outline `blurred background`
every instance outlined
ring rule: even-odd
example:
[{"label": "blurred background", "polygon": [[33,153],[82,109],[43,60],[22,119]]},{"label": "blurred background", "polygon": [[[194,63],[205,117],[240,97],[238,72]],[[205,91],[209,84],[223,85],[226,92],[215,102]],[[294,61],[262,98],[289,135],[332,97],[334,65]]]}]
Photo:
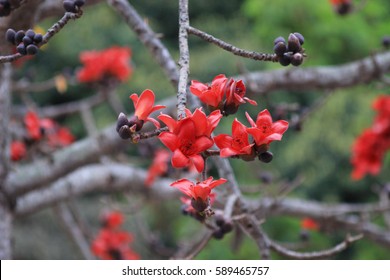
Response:
[{"label": "blurred background", "polygon": [[[376,187],[388,180],[390,158],[388,154],[380,175],[375,177],[367,176],[359,181],[353,181],[350,176],[352,168],[350,164],[351,146],[355,138],[367,127],[371,125],[374,114],[370,105],[377,95],[390,93],[389,87],[374,83],[331,92],[319,91],[289,91],[271,92],[261,96],[250,96],[260,104],[256,108],[246,105],[242,111],[247,110],[253,116],[262,109],[269,108],[272,113],[272,106],[279,103],[298,104],[301,111],[328,95],[323,105],[317,109],[296,129],[289,129],[281,142],[273,143],[271,147],[275,159],[269,164],[231,160],[242,189],[249,197],[263,192],[272,194],[273,186],[302,177],[302,182],[289,196],[332,203],[341,202],[357,203],[377,201]],[[190,2],[190,22],[193,26],[241,48],[269,53],[273,53],[273,40],[279,36],[287,37],[290,32],[301,32],[305,37],[305,48],[308,56],[302,67],[336,65],[360,59],[374,53],[383,51],[381,43],[382,37],[390,34],[390,0],[353,1],[358,11],[342,16],[337,13],[328,0],[315,1],[309,0],[244,0],[216,1],[198,0]],[[176,93],[162,71],[122,19],[106,3],[96,5],[85,7],[83,17],[76,22],[71,22],[35,57],[17,68],[16,75],[37,82],[47,80],[60,73],[72,73],[80,67],[79,53],[86,50],[101,50],[114,45],[129,46],[132,50],[132,62],[134,71],[130,81],[119,86],[117,94],[129,114],[132,110],[132,102],[128,99],[131,93],[140,93],[148,87],[155,92],[158,100]],[[51,209],[15,220],[14,241],[14,259],[77,259],[82,258],[57,221]],[[278,64],[252,61],[232,55],[195,37],[190,37],[190,78],[209,83],[214,76],[222,73],[228,76],[235,76],[246,72],[263,71],[283,68]],[[174,248],[182,238],[190,236],[202,226],[194,220],[180,214],[180,201],[170,203],[158,202],[141,204],[141,211],[149,226],[164,246]],[[177,21],[178,0],[143,0],[131,2],[171,51],[174,58],[178,60]],[[233,234],[229,234],[222,240],[212,240],[197,258],[202,259],[258,259],[258,252],[252,241],[244,239],[242,245],[232,251]],[[77,206],[93,237],[99,229],[99,212],[105,207],[107,200],[114,200],[119,203],[127,201],[120,195],[111,195],[98,193],[76,199]],[[299,242],[302,237],[301,220],[289,217],[270,217],[263,226],[270,236],[284,244]],[[80,84],[70,85],[66,93],[60,94],[54,90],[30,94],[39,105],[56,104],[83,99],[95,93],[93,88]],[[390,259],[390,251],[366,240],[361,240],[334,258],[341,259]],[[345,232],[326,233],[320,230],[308,232],[310,236],[305,250],[318,250],[328,248],[343,240]],[[131,215],[126,215],[126,228],[134,234],[133,248],[144,259],[163,258],[153,254],[146,247]],[[98,127],[103,128],[115,122],[118,114],[106,105],[100,105],[93,110]],[[69,127],[79,140],[86,136],[81,120],[76,116],[58,120]],[[230,133],[231,120],[235,117],[230,117],[218,129],[217,133]],[[45,30],[58,19],[53,18],[38,24]],[[131,163],[147,168],[151,162],[150,158]],[[128,155],[137,156],[139,152],[137,148],[129,143]],[[247,125],[243,112],[236,117]],[[376,222],[383,225],[383,220],[378,218]],[[276,254],[272,258],[282,258]],[[14,102],[19,103],[17,95]]]}]

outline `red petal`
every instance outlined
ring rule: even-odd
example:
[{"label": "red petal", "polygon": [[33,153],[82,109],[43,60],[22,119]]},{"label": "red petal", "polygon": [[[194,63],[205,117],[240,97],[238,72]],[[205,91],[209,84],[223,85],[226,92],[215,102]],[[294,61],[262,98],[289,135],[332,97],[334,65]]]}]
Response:
[{"label": "red petal", "polygon": [[280,120],[273,123],[272,127],[272,131],[276,133],[283,134],[288,128],[289,124],[288,122],[283,120]]},{"label": "red petal", "polygon": [[208,125],[207,118],[205,114],[199,109],[196,109],[193,115],[192,114],[192,119],[195,126],[195,130],[191,133],[195,133],[196,137],[203,135],[204,135],[207,129]]},{"label": "red petal", "polygon": [[158,130],[160,127],[160,123],[156,120],[153,118],[149,117],[145,120],[151,122],[155,125],[155,126]]},{"label": "red petal", "polygon": [[194,194],[196,200],[196,198],[200,198],[204,201],[207,201],[208,196],[209,197],[211,190],[211,188],[207,187],[202,187],[197,185],[195,186],[194,187]]},{"label": "red petal", "polygon": [[219,147],[218,148],[222,149],[226,148],[231,147],[233,139],[230,135],[225,134],[222,134],[215,136],[214,139],[215,144]]},{"label": "red petal", "polygon": [[170,132],[163,132],[158,136],[161,142],[172,151],[175,151],[178,147],[178,139],[176,135]]},{"label": "red petal", "polygon": [[248,121],[252,127],[256,127],[256,124],[247,112],[245,112],[246,117]]},{"label": "red petal", "polygon": [[272,123],[272,118],[268,110],[266,109],[259,113],[257,117],[256,124],[259,128],[260,127],[265,123],[267,125],[271,125]]},{"label": "red petal", "polygon": [[147,89],[143,91],[139,97],[135,110],[135,115],[141,120],[146,120],[150,113],[154,104],[155,96],[153,92],[153,91]]},{"label": "red petal", "polygon": [[204,160],[201,155],[196,154],[198,155],[194,155],[190,156],[191,159],[195,166],[195,167],[200,174],[203,171],[204,167]]},{"label": "red petal", "polygon": [[219,185],[223,184],[223,183],[227,182],[227,180],[223,178],[219,178],[221,179],[216,180],[212,182],[211,181],[210,188],[212,189],[218,186]]},{"label": "red petal", "polygon": [[177,121],[172,118],[171,116],[165,114],[161,114],[158,116],[158,120],[159,119],[166,124],[169,129],[170,132],[173,132],[177,125]]},{"label": "red petal", "polygon": [[220,154],[221,157],[224,158],[232,156],[241,154],[240,151],[235,150],[229,147],[221,149]]},{"label": "red petal", "polygon": [[178,189],[185,194],[191,197],[193,197],[192,186],[194,185],[193,182],[190,181],[186,179],[180,179],[170,184],[170,186],[174,187]]},{"label": "red petal", "polygon": [[252,105],[257,106],[257,102],[254,100],[250,99],[246,97],[243,98],[243,99]]},{"label": "red petal", "polygon": [[203,136],[198,138],[197,138],[194,144],[195,152],[196,154],[200,153],[213,146],[214,142],[209,137]]},{"label": "red petal", "polygon": [[182,168],[188,166],[190,163],[190,159],[183,154],[179,149],[175,149],[171,161],[173,167],[178,168]]}]

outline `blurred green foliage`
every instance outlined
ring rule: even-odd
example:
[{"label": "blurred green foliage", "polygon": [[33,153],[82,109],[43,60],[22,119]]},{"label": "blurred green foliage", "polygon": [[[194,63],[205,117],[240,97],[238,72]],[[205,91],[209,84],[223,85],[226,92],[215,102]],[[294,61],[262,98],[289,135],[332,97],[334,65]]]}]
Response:
[{"label": "blurred green foliage", "polygon": [[[276,0],[214,1],[199,0],[190,2],[190,20],[192,25],[241,48],[272,53],[273,41],[278,36],[287,37],[290,32],[301,32],[305,37],[305,48],[308,56],[302,67],[339,64],[358,59],[380,50],[382,36],[389,35],[390,0],[363,1],[366,5],[351,15],[340,16],[333,11],[329,1],[298,0],[294,1]],[[388,163],[379,177],[374,178],[369,176],[358,182],[350,180],[351,167],[349,163],[351,146],[356,136],[366,127],[370,126],[374,113],[369,105],[379,93],[390,93],[389,89],[373,84],[336,91],[326,99],[324,106],[312,112],[304,123],[301,131],[289,130],[281,142],[271,144],[275,159],[269,164],[231,160],[242,188],[257,192],[264,189],[259,180],[262,172],[270,172],[274,179],[270,188],[279,182],[292,180],[298,176],[304,178],[303,183],[291,194],[302,198],[330,202],[366,202],[378,199],[372,189],[387,179]],[[91,7],[86,7],[83,17],[76,22],[70,22],[63,31],[51,40],[47,48],[18,70],[17,75],[36,81],[43,81],[62,71],[75,71],[81,66],[78,57],[80,52],[93,49],[100,50],[114,45],[131,46],[133,54],[132,61],[135,71],[130,81],[120,86],[116,94],[130,113],[132,105],[128,97],[132,92],[140,93],[147,88],[154,90],[158,99],[173,95],[175,91],[165,77],[163,72],[121,18],[104,3]],[[64,235],[59,228],[53,228],[54,218],[47,211],[16,221],[15,240],[17,258],[77,258],[66,245],[61,247],[58,236]],[[256,62],[237,57],[191,36],[190,40],[191,62],[190,78],[208,82],[217,74],[236,75],[243,71],[256,71],[282,68],[279,64]],[[152,229],[157,230],[162,242],[167,246],[175,247],[181,238],[189,237],[201,227],[197,222],[180,215],[180,202],[165,206],[155,202],[151,205],[146,204],[143,211]],[[162,40],[172,51],[173,58],[178,59],[177,36],[177,1],[164,1],[147,0],[131,2],[155,31],[161,34]],[[197,257],[208,259],[248,259],[257,258],[258,254],[251,240],[245,239],[237,251],[230,250],[234,235],[230,234],[223,241],[215,240]],[[317,91],[295,92],[283,91],[267,94],[267,100],[258,97],[259,107],[243,106],[253,117],[268,105],[280,102],[299,103],[306,108],[328,93]],[[265,227],[270,236],[283,243],[298,242],[301,230],[299,219],[286,217],[272,217],[267,220]],[[93,93],[94,89],[87,86],[73,85],[63,96],[53,91],[31,94],[40,105],[55,104],[85,98]],[[361,241],[336,257],[350,259],[390,259],[390,252],[368,241]],[[330,247],[344,239],[345,232],[335,230],[332,234],[313,232],[307,249],[318,250]],[[96,231],[98,225],[96,214],[102,206],[94,195],[81,199],[84,217]],[[114,121],[117,115],[105,105],[97,107],[94,111],[98,127],[102,128]],[[85,135],[78,117],[63,120],[80,139]],[[233,117],[229,117],[217,131],[229,134]],[[137,243],[136,247],[144,258],[153,258],[146,249]],[[49,19],[40,25],[47,29],[57,19]],[[33,240],[41,240],[27,244],[24,232]],[[248,124],[242,112],[237,116],[243,123]],[[36,246],[50,246],[50,250],[36,250]],[[130,217],[127,226],[132,230],[136,229]],[[146,167],[151,159],[140,162]],[[136,148],[131,148],[129,153],[137,153]],[[59,235],[48,237],[52,231]],[[61,248],[52,250],[57,243]]]}]

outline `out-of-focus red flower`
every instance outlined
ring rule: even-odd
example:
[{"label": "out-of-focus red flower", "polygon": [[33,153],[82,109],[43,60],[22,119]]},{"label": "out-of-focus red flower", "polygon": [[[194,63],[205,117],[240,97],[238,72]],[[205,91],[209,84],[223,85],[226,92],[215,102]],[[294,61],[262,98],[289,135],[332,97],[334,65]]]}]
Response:
[{"label": "out-of-focus red flower", "polygon": [[301,228],[304,229],[309,230],[318,231],[319,227],[318,223],[314,220],[310,218],[305,218],[301,220]]},{"label": "out-of-focus red flower", "polygon": [[102,217],[102,221],[103,227],[104,227],[108,229],[116,229],[122,225],[124,220],[123,214],[121,212],[117,211],[109,211],[111,212],[104,213]]},{"label": "out-of-focus red flower", "polygon": [[75,139],[73,135],[68,128],[64,127],[59,127],[59,128],[55,130],[48,133],[48,144],[52,146],[63,147],[67,146],[73,143]]},{"label": "out-of-focus red flower", "polygon": [[200,99],[204,104],[208,105],[211,110],[219,110],[223,111],[225,115],[237,113],[238,106],[247,102],[253,105],[258,105],[255,101],[243,96],[246,94],[246,88],[242,80],[236,81],[232,78],[228,79],[225,75],[221,74],[215,77],[210,85],[204,84],[200,82],[195,80],[191,81],[190,91]]},{"label": "out-of-focus red flower", "polygon": [[17,161],[22,159],[26,154],[26,147],[24,143],[25,142],[17,141],[13,141],[10,146],[10,150],[11,158],[12,161]]},{"label": "out-of-focus red flower", "polygon": [[226,182],[227,180],[223,178],[214,181],[212,176],[208,178],[208,179],[202,182],[197,182],[196,184],[192,182],[187,179],[182,179],[175,181],[170,185],[178,189],[192,199],[191,202],[192,207],[197,211],[200,212],[204,211],[209,205],[209,200],[212,189]]},{"label": "out-of-focus red flower", "polygon": [[249,135],[244,125],[235,118],[232,125],[232,136],[225,134],[221,134],[214,137],[215,144],[220,148],[220,157],[228,157],[236,155],[248,155],[252,154],[254,144],[250,144],[248,138]]},{"label": "out-of-focus red flower", "polygon": [[134,122],[141,121],[142,123],[141,128],[143,124],[143,123],[149,121],[153,123],[157,128],[160,128],[160,125],[158,121],[153,118],[149,117],[149,115],[155,111],[165,108],[167,106],[159,105],[154,106],[155,96],[154,92],[148,89],[142,92],[140,96],[134,93],[130,97],[134,104],[135,109],[135,113],[134,115],[139,119]]},{"label": "out-of-focus red flower", "polygon": [[101,81],[106,78],[111,77],[116,79],[122,82],[128,80],[133,71],[131,66],[129,62],[131,57],[131,48],[114,46],[113,47],[100,51],[85,51],[80,54],[80,60],[85,66],[77,73],[77,77],[80,82],[90,83],[91,82],[97,82]]},{"label": "out-of-focus red flower", "polygon": [[332,5],[337,5],[342,4],[349,3],[352,1],[350,0],[329,0]]},{"label": "out-of-focus red flower", "polygon": [[184,118],[178,121],[167,115],[160,115],[158,118],[168,126],[170,132],[164,132],[159,135],[161,142],[173,152],[171,160],[172,166],[176,168],[188,167],[192,161],[199,173],[204,169],[204,162],[203,157],[199,154],[211,147],[214,143],[210,136],[212,132],[218,124],[222,116],[219,111],[215,111],[208,117],[198,108],[192,115],[187,109],[187,117]]},{"label": "out-of-focus red flower", "polygon": [[129,245],[133,241],[133,237],[130,233],[122,231],[103,228],[98,234],[91,244],[91,249],[94,255],[101,259],[108,260],[122,259],[123,260],[134,260],[139,259],[139,255],[132,250]]},{"label": "out-of-focus red flower", "polygon": [[24,121],[26,128],[28,134],[30,138],[34,140],[38,140],[42,137],[40,120],[38,116],[35,112],[31,111],[28,111],[25,116]]},{"label": "out-of-focus red flower", "polygon": [[371,129],[366,129],[355,141],[353,145],[351,162],[353,166],[352,177],[354,180],[358,180],[364,177],[368,173],[373,175],[377,175],[380,171],[384,154],[386,150],[386,143]]},{"label": "out-of-focus red flower", "polygon": [[373,103],[373,108],[378,112],[374,120],[372,127],[364,130],[361,135],[357,137],[353,145],[352,150],[351,163],[353,166],[353,170],[351,175],[352,179],[357,180],[361,179],[367,174],[377,175],[380,171],[385,153],[390,149],[390,96],[386,95],[380,95]]},{"label": "out-of-focus red flower", "polygon": [[170,159],[171,153],[164,149],[158,149],[155,154],[154,159],[150,167],[149,167],[147,176],[145,180],[145,185],[147,186],[151,186],[157,177],[161,176],[167,173],[168,169],[168,164]]},{"label": "out-of-focus red flower", "polygon": [[283,120],[279,120],[275,122],[272,121],[272,117],[267,109],[265,109],[258,114],[256,122],[254,122],[247,112],[246,115],[247,118],[252,127],[251,128],[247,128],[247,132],[252,135],[257,146],[265,145],[269,145],[272,141],[280,141],[284,133],[288,128],[288,122]]}]

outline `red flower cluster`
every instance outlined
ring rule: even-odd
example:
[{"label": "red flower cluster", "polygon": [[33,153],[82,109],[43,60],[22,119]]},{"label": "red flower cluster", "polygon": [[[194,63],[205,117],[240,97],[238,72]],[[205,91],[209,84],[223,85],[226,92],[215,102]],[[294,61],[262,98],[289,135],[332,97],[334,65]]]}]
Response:
[{"label": "red flower cluster", "polygon": [[121,213],[117,212],[112,212],[105,215],[103,219],[103,227],[93,241],[91,245],[91,249],[94,255],[101,259],[108,260],[134,260],[139,259],[139,255],[132,250],[129,245],[133,240],[133,236],[129,233],[121,230],[120,227],[123,222],[123,217]]},{"label": "red flower cluster", "polygon": [[353,179],[358,180],[364,177],[368,173],[376,176],[380,171],[384,155],[390,148],[390,96],[382,95],[377,98],[373,104],[373,108],[377,111],[377,115],[371,128],[366,129],[355,141],[353,145],[352,152],[351,162],[353,166],[352,177]]},{"label": "red flower cluster", "polygon": [[[267,110],[263,110],[258,114],[256,122],[246,113],[247,118],[252,127],[249,128],[245,126],[236,119],[234,121],[232,125],[232,137],[224,133],[213,138],[217,146],[221,149],[220,153],[221,157],[239,156],[245,160],[253,160],[256,155],[267,151],[271,142],[281,140],[284,133],[288,128],[288,122],[283,120],[273,122],[270,114]],[[254,143],[249,143],[249,134],[253,137]]]},{"label": "red flower cluster", "polygon": [[29,111],[25,116],[24,121],[26,128],[28,136],[33,140],[37,141],[41,140],[46,137],[47,142],[50,146],[55,147],[63,147],[68,145],[74,142],[74,137],[68,128],[60,126],[51,119],[40,119],[35,112]]},{"label": "red flower cluster", "polygon": [[164,132],[159,135],[161,142],[173,152],[171,162],[173,167],[178,168],[189,167],[192,161],[198,172],[202,172],[204,168],[204,160],[201,153],[211,147],[214,143],[211,137],[211,134],[219,122],[222,117],[221,111],[213,111],[208,117],[200,109],[196,109],[193,114],[188,110],[186,110],[186,117],[178,121],[177,121],[168,115],[161,114],[158,118],[166,124],[169,129],[169,132]]},{"label": "red flower cluster", "polygon": [[196,184],[186,179],[181,179],[176,181],[171,184],[171,186],[176,188],[188,196],[191,200],[191,206],[198,212],[202,212],[207,209],[210,204],[209,198],[211,194],[212,189],[226,182],[227,180],[223,178],[214,181],[212,176],[208,178],[208,179],[202,182],[197,182]]},{"label": "red flower cluster", "polygon": [[77,77],[80,82],[88,83],[101,81],[107,78],[114,78],[122,82],[128,80],[133,70],[129,63],[131,56],[131,49],[126,47],[120,47],[116,46],[100,51],[85,51],[80,54],[80,60],[85,66],[78,72]]},{"label": "red flower cluster", "polygon": [[232,114],[236,113],[240,105],[246,103],[246,101],[253,105],[258,105],[255,101],[243,96],[246,94],[246,88],[242,80],[236,81],[232,78],[228,79],[225,75],[221,74],[215,77],[210,85],[204,84],[200,82],[195,80],[191,81],[190,89],[191,93],[197,96],[204,103],[209,106],[211,111],[216,110],[220,110],[225,115]]}]

